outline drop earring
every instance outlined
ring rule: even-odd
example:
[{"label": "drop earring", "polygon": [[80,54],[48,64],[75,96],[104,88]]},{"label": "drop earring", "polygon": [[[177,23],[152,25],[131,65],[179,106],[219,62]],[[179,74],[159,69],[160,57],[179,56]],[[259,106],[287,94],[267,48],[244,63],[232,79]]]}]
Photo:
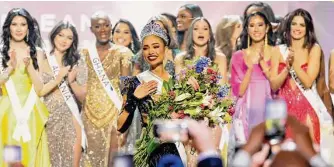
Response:
[{"label": "drop earring", "polygon": [[264,43],[265,41],[264,47],[266,48],[268,44],[268,42],[267,33],[265,36],[265,40]]},{"label": "drop earring", "polygon": [[29,39],[29,32],[28,30],[26,37],[26,40],[28,43]]},{"label": "drop earring", "polygon": [[132,51],[134,52],[134,44],[132,40],[130,46]]}]

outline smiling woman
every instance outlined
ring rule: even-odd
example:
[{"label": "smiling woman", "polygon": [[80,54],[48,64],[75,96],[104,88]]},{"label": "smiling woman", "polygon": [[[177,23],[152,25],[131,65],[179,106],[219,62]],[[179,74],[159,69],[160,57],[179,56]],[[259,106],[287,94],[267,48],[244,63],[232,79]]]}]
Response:
[{"label": "smiling woman", "polygon": [[86,82],[87,76],[85,61],[81,59],[77,49],[78,47],[78,35],[74,26],[68,22],[60,21],[53,29],[50,33],[50,39],[52,47],[51,53],[47,55],[47,59],[41,59],[41,66],[42,90],[39,95],[44,97],[44,101],[50,113],[47,124],[48,144],[52,166],[77,167],[79,166],[82,148],[86,150],[86,140],[80,113],[81,104],[76,102],[82,102],[84,97],[85,87],[83,86]]},{"label": "smiling woman", "polygon": [[180,49],[180,50],[185,51],[186,49],[186,40],[188,28],[189,28],[193,20],[198,17],[203,17],[203,14],[201,9],[198,5],[194,4],[187,4],[185,5],[184,5],[179,8],[176,21],[177,21],[177,32],[178,42]]},{"label": "smiling woman", "polygon": [[[243,30],[240,37],[241,49],[234,53],[231,60],[231,83],[233,95],[237,98],[234,119],[234,124],[238,126],[242,130],[235,131],[237,144],[242,143],[248,138],[248,135],[254,126],[264,121],[265,105],[265,100],[271,97],[271,87],[269,82],[270,72],[269,64],[273,56],[280,57],[279,49],[275,49],[274,44],[272,28],[270,23],[264,14],[259,12],[248,15],[243,24]],[[251,99],[257,99],[255,100],[249,100]]]},{"label": "smiling woman", "polygon": [[[118,119],[118,130],[122,133],[126,133],[131,125],[134,118],[134,113],[138,110],[141,116],[142,126],[148,128],[147,130],[151,130],[149,128],[152,120],[150,120],[149,111],[153,102],[159,99],[159,95],[163,88],[163,82],[165,82],[172,78],[164,68],[163,63],[166,47],[169,43],[169,37],[160,25],[151,20],[144,28],[141,33],[143,56],[150,66],[150,70],[145,71],[133,77],[129,77],[124,80],[124,88],[122,91],[123,97],[126,101],[124,108]],[[163,155],[170,154],[179,155],[178,151],[174,143],[162,143],[148,153],[147,150],[147,143],[142,142],[136,152],[134,160],[136,166],[156,166]],[[146,138],[149,136],[143,136]],[[140,140],[144,142],[144,139]]]},{"label": "smiling woman", "polygon": [[2,91],[2,95],[0,98],[0,166],[7,166],[6,161],[9,159],[4,159],[4,149],[13,146],[17,146],[21,151],[20,159],[15,160],[23,163],[21,164],[28,167],[37,166],[50,166],[48,149],[47,144],[47,137],[45,131],[46,119],[48,116],[48,110],[36,94],[39,90],[39,84],[35,82],[35,79],[39,79],[37,70],[40,66],[36,58],[43,55],[39,48],[35,47],[36,36],[34,26],[33,19],[29,13],[24,8],[13,8],[8,14],[2,27],[1,43],[3,44],[1,49],[0,80],[0,84]]},{"label": "smiling woman", "polygon": [[115,44],[120,45],[127,47],[132,51],[134,55],[140,50],[140,42],[136,31],[132,23],[127,20],[123,19],[120,19],[115,25],[113,29],[112,30],[112,40]]}]

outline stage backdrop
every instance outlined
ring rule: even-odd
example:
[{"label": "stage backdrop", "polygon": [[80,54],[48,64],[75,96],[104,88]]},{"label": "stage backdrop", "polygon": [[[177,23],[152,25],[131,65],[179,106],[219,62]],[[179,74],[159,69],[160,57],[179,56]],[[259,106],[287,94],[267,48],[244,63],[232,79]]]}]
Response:
[{"label": "stage backdrop", "polygon": [[[16,7],[26,8],[39,22],[43,39],[46,44],[48,44],[48,34],[56,23],[64,19],[71,21],[75,24],[79,34],[80,42],[80,46],[84,46],[92,42],[94,38],[89,29],[90,21],[90,17],[95,11],[102,10],[110,14],[113,23],[114,23],[121,18],[127,19],[133,23],[139,35],[141,30],[141,29],[152,15],[153,16],[163,12],[167,12],[176,15],[179,7],[184,4],[189,3],[193,3],[197,4],[202,8],[204,15],[210,22],[214,29],[220,20],[225,15],[242,15],[244,9],[250,2],[228,2],[192,1],[162,2],[164,1],[152,2],[116,2],[101,2],[96,1],[92,2],[0,2],[0,24],[2,25],[9,10]],[[311,14],[314,20],[316,34],[326,56],[326,61],[328,61],[329,53],[332,48],[334,48],[334,2],[278,2],[280,1],[274,2],[266,2],[271,5],[276,16],[277,15],[284,16],[285,14],[298,8],[302,8],[308,10]]]}]

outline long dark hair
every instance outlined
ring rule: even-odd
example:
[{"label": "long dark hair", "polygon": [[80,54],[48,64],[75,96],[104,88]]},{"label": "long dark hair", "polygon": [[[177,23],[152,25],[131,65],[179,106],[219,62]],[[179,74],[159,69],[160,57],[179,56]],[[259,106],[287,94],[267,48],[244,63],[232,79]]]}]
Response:
[{"label": "long dark hair", "polygon": [[34,27],[36,34],[37,38],[36,36],[36,40],[35,42],[36,46],[40,47],[40,48],[44,49],[44,43],[40,32],[40,28],[38,23],[36,19],[34,17],[33,19],[34,23]]},{"label": "long dark hair", "polygon": [[188,31],[189,31],[187,39],[187,44],[186,49],[187,47],[187,52],[186,59],[191,59],[194,57],[195,51],[193,47],[194,46],[193,35],[193,31],[195,23],[201,20],[205,21],[208,25],[209,27],[209,31],[210,35],[208,45],[208,51],[207,55],[201,55],[204,56],[208,56],[213,62],[216,54],[215,49],[215,40],[213,32],[211,26],[209,22],[206,18],[200,17],[193,20],[193,21]]},{"label": "long dark hair", "polygon": [[171,21],[174,28],[176,29],[177,27],[176,16],[173,15],[169,13],[162,13],[160,14],[166,17]]},{"label": "long dark hair", "polygon": [[[264,14],[261,12],[256,12],[247,16],[245,20],[244,21],[243,26],[243,30],[240,36],[240,45],[238,46],[238,50],[244,49],[248,48],[248,27],[250,19],[255,16],[260,16],[264,21],[266,25],[267,27],[268,25],[269,29],[267,33],[267,39],[268,37],[267,44],[271,46],[275,46],[275,40],[274,35],[273,33],[271,24]],[[250,37],[250,42],[249,47],[252,43],[252,40]]]},{"label": "long dark hair", "polygon": [[78,34],[75,27],[71,24],[68,22],[60,21],[52,30],[50,33],[49,37],[52,47],[50,54],[54,53],[55,47],[54,38],[59,34],[61,30],[65,29],[69,29],[72,31],[73,35],[73,40],[72,44],[67,50],[64,56],[63,57],[62,64],[66,66],[70,65],[72,67],[77,63],[80,58],[80,56],[77,50],[78,46],[78,40],[79,42],[78,35]]},{"label": "long dark hair", "polygon": [[303,9],[297,9],[289,14],[286,23],[285,39],[285,43],[286,43],[288,47],[290,47],[292,42],[291,31],[291,27],[292,21],[295,16],[302,16],[304,19],[306,27],[306,33],[304,42],[303,47],[306,48],[311,49],[315,43],[318,43],[315,33],[313,22],[312,18],[309,12]]},{"label": "long dark hair", "polygon": [[[318,43],[315,32],[312,18],[309,12],[303,9],[297,9],[289,14],[287,17],[286,23],[285,28],[286,26],[286,30],[284,34],[284,40],[287,46],[290,47],[292,43],[291,34],[290,35],[291,29],[291,25],[292,21],[295,16],[302,16],[304,19],[306,27],[306,33],[303,48],[307,48],[310,52],[314,45]],[[320,66],[319,73],[316,79],[316,85],[317,91],[319,95],[326,107],[329,113],[332,117],[333,120],[333,104],[331,98],[331,96],[328,88],[326,84],[326,76],[325,61],[325,57],[323,51],[321,50]]]},{"label": "long dark hair", "polygon": [[[191,14],[193,19],[200,17],[203,17],[203,14],[201,9],[198,5],[194,4],[186,4],[182,6],[179,8],[184,8],[188,10]],[[185,33],[184,31],[177,31],[177,35],[178,41],[179,46],[181,46],[183,42]]]},{"label": "long dark hair", "polygon": [[264,2],[256,2],[249,4],[245,9],[243,15],[243,19],[246,19],[247,17],[247,13],[248,9],[254,6],[260,8],[260,12],[262,12],[266,17],[269,21],[270,22],[276,23],[275,15],[270,5]]},{"label": "long dark hair", "polygon": [[1,51],[1,53],[3,56],[2,61],[3,67],[7,67],[7,63],[10,59],[8,52],[10,49],[10,39],[11,37],[10,26],[14,17],[17,16],[21,16],[25,18],[27,22],[28,28],[28,34],[24,39],[24,40],[28,45],[30,48],[30,57],[32,60],[33,65],[35,69],[36,69],[40,68],[38,66],[36,50],[35,44],[37,37],[35,30],[33,18],[31,16],[28,11],[23,8],[14,8],[8,12],[7,16],[3,25],[2,28],[1,43],[3,47]]},{"label": "long dark hair", "polygon": [[168,47],[170,49],[175,49],[179,48],[179,47],[176,40],[173,36],[171,28],[168,23],[168,18],[166,16],[160,15],[156,15],[158,16],[153,16],[150,20],[156,21],[160,21],[163,25],[164,26],[163,29],[165,29],[168,37],[169,38],[169,42]]},{"label": "long dark hair", "polygon": [[114,35],[114,33],[118,24],[123,23],[127,25],[128,25],[128,26],[130,30],[131,35],[133,42],[133,47],[132,49],[131,44],[128,46],[127,46],[135,55],[140,49],[141,45],[136,31],[134,27],[130,21],[124,19],[120,19],[115,25],[113,29],[112,30],[112,35]]}]

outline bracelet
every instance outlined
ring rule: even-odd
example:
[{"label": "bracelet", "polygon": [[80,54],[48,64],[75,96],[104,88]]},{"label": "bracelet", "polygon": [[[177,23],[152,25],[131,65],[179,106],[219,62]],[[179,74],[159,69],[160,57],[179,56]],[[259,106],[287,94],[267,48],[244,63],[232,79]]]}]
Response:
[{"label": "bracelet", "polygon": [[7,67],[3,72],[4,73],[0,74],[0,79],[3,80],[7,80],[9,77],[9,72]]}]

